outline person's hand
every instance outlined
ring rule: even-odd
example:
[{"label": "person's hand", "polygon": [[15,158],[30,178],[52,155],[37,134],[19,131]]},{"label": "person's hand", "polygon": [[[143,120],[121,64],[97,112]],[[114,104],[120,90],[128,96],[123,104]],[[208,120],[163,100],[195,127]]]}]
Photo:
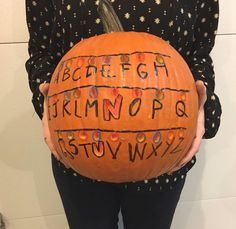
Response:
[{"label": "person's hand", "polygon": [[47,145],[49,148],[51,152],[56,158],[56,159],[61,161],[68,169],[69,167],[65,161],[63,161],[61,157],[58,153],[55,146],[54,145],[52,141],[51,136],[49,129],[48,120],[48,111],[47,96],[49,88],[49,83],[41,83],[39,87],[40,92],[43,94],[44,98],[44,102],[43,107],[44,109],[42,121],[43,131],[44,140]]},{"label": "person's hand", "polygon": [[199,150],[201,144],[202,138],[205,132],[205,122],[204,109],[204,105],[207,99],[206,88],[206,87],[203,82],[204,81],[198,80],[196,82],[196,86],[198,95],[199,107],[197,123],[196,132],[195,136],[191,145],[189,149],[183,159],[173,168],[168,172],[167,171],[168,175],[170,175],[175,171],[179,170],[181,167],[185,166],[187,162],[189,162],[192,158]]}]

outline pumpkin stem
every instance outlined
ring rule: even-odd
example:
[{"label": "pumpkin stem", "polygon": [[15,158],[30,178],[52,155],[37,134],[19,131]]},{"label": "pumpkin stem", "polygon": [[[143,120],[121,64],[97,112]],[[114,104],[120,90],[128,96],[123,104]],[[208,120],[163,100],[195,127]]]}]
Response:
[{"label": "pumpkin stem", "polygon": [[124,30],[120,21],[111,4],[110,0],[99,0],[98,8],[97,9],[98,13],[101,18],[103,24],[103,28],[105,33],[114,32],[120,32],[124,31]]}]

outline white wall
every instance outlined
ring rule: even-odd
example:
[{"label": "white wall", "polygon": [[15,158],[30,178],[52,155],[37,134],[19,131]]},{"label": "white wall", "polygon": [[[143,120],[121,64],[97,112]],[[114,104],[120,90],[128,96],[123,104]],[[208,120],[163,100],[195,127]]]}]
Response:
[{"label": "white wall", "polygon": [[[0,77],[1,81],[0,88],[0,143],[1,147],[0,156],[0,212],[4,215],[8,229],[64,229],[68,228],[63,210],[51,172],[49,152],[42,139],[41,124],[34,112],[31,103],[31,95],[29,91],[27,77],[24,66],[25,61],[28,57],[27,48],[28,35],[26,31],[24,1],[19,0],[0,1]],[[232,229],[236,228],[236,184],[235,180],[236,168],[236,156],[235,152],[236,144],[236,98],[234,90],[236,90],[236,63],[235,59],[236,47],[236,15],[234,11],[236,4],[234,0],[221,1],[220,24],[213,56],[215,64],[216,78],[216,91],[221,99],[223,110],[223,116],[220,131],[214,139],[205,141],[202,145],[201,150],[198,154],[198,162],[190,172],[175,215],[172,227],[174,229],[223,229],[221,228]]]}]

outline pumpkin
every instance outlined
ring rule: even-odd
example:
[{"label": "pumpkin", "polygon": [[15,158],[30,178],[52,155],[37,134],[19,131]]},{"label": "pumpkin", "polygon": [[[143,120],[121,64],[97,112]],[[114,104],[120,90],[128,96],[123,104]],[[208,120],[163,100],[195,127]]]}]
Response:
[{"label": "pumpkin", "polygon": [[167,42],[156,36],[145,32],[123,31],[115,31],[84,39],[71,48],[63,57],[57,66],[52,77],[48,94],[48,105],[49,127],[53,142],[60,156],[76,171],[82,175],[93,179],[116,183],[143,180],[159,176],[168,171],[182,159],[188,150],[193,140],[196,129],[198,106],[198,98],[194,79],[188,66],[179,53]]}]

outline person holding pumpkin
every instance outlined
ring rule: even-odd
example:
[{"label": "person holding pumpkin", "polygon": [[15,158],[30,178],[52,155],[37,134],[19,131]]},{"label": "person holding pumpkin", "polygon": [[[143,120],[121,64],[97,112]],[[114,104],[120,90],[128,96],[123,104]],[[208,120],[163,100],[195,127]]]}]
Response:
[{"label": "person holding pumpkin", "polygon": [[176,207],[185,182],[187,173],[196,162],[196,155],[200,147],[203,138],[208,139],[214,137],[219,129],[222,110],[218,96],[214,93],[215,85],[214,68],[210,53],[214,46],[219,14],[219,5],[218,0],[181,1],[177,0],[138,0],[133,1],[115,0],[111,1],[113,7],[126,31],[141,31],[151,33],[162,38],[170,43],[182,56],[189,66],[195,79],[199,100],[199,107],[196,134],[191,146],[183,160],[168,172],[158,177],[142,181],[119,183],[113,183],[95,180],[81,175],[76,172],[61,158],[52,142],[48,125],[47,95],[51,78],[54,71],[62,56],[78,42],[83,39],[103,33],[102,23],[97,11],[99,1],[91,0],[26,0],[26,12],[29,35],[29,52],[30,56],[26,63],[30,88],[33,94],[32,100],[35,110],[42,121],[44,139],[51,152],[52,166],[56,184],[62,200],[69,226],[73,229],[90,229],[94,228],[111,229],[118,228],[118,214],[121,209],[125,229],[132,229],[157,228],[166,229],[170,228]]}]

